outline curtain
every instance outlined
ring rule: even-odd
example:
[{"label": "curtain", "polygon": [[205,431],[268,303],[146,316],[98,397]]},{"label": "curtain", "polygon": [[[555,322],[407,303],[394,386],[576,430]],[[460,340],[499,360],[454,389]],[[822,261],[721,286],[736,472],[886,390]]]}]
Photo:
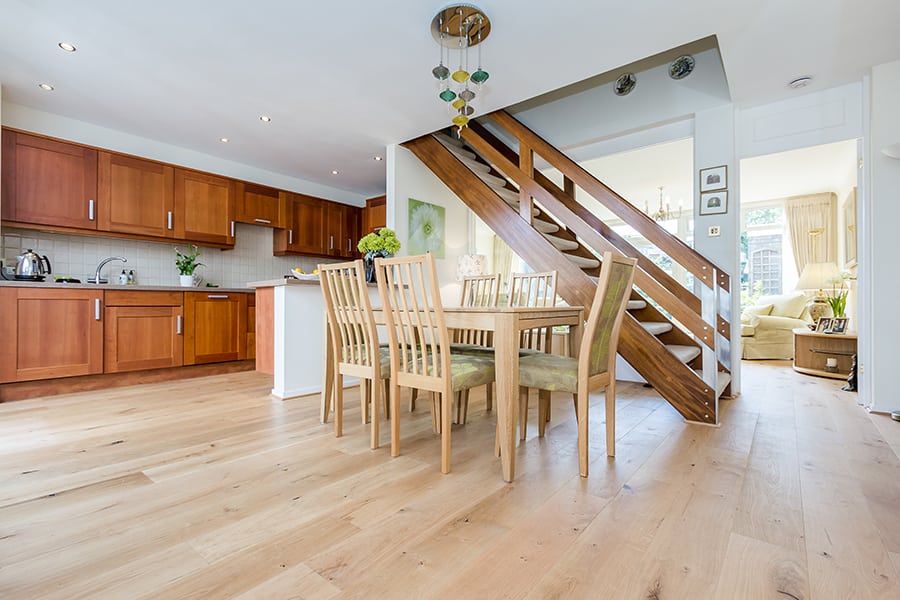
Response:
[{"label": "curtain", "polygon": [[837,256],[836,237],[836,196],[833,192],[785,199],[785,216],[789,231],[797,273],[802,273],[803,269],[808,263],[821,262],[836,262]]},{"label": "curtain", "polygon": [[492,262],[495,273],[500,273],[502,278],[502,285],[506,285],[510,279],[513,253],[507,244],[501,239],[494,234],[492,253]]}]

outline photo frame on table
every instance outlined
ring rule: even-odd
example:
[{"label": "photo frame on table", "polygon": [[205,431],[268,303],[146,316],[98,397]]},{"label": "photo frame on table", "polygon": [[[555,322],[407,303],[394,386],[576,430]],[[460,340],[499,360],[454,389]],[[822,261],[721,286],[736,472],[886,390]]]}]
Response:
[{"label": "photo frame on table", "polygon": [[848,317],[838,317],[832,319],[831,326],[827,333],[836,334],[843,334],[847,332]]},{"label": "photo frame on table", "polygon": [[831,329],[832,323],[832,317],[820,317],[817,323],[815,331],[819,333],[827,333]]},{"label": "photo frame on table", "polygon": [[701,193],[711,191],[727,189],[727,165],[720,165],[722,166],[713,167],[700,170],[700,184],[699,189]]},{"label": "photo frame on table", "polygon": [[700,193],[700,215],[708,215],[723,214],[727,213],[727,198],[728,194],[727,190],[720,190],[720,191]]}]

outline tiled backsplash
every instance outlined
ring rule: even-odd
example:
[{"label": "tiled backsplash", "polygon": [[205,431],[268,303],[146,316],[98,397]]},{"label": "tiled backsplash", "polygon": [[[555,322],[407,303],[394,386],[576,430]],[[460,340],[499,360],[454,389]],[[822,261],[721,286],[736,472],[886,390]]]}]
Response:
[{"label": "tiled backsplash", "polygon": [[[28,247],[51,260],[53,274],[67,275],[83,280],[94,274],[97,265],[104,257],[119,256],[127,258],[127,265],[114,260],[103,267],[103,276],[115,280],[122,269],[134,270],[139,285],[178,285],[178,274],[175,264],[174,248],[176,244],[183,252],[189,244],[165,242],[149,242],[24,230],[3,227],[0,248],[5,264],[15,266],[17,256]],[[237,223],[235,249],[222,251],[218,249],[201,247],[199,261],[206,265],[197,269],[204,282],[210,282],[225,287],[242,287],[248,282],[281,278],[296,267],[310,273],[319,262],[332,262],[327,259],[294,256],[278,257],[272,255],[273,241],[273,229]]]}]

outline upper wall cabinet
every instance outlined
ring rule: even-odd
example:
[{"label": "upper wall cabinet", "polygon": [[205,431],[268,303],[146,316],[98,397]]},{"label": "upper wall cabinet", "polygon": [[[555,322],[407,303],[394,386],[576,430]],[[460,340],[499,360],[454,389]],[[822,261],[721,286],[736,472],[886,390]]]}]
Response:
[{"label": "upper wall cabinet", "polygon": [[378,229],[386,226],[386,196],[382,195],[377,197],[371,198],[366,200],[366,204],[362,214],[362,228],[361,235],[365,235]]},{"label": "upper wall cabinet", "polygon": [[98,228],[104,231],[139,234],[158,237],[174,237],[174,170],[172,166],[137,158],[106,152],[99,152],[98,177]]},{"label": "upper wall cabinet", "polygon": [[2,218],[7,221],[48,225],[66,228],[93,230],[97,228],[97,150],[8,130],[2,130]]},{"label": "upper wall cabinet", "polygon": [[247,182],[237,182],[235,220],[239,222],[281,228],[287,227],[288,197],[287,192]]},{"label": "upper wall cabinet", "polygon": [[174,195],[175,209],[174,220],[175,238],[184,240],[229,245],[234,245],[234,229],[233,212],[235,189],[235,182],[227,178],[186,169],[176,168],[174,174]]}]

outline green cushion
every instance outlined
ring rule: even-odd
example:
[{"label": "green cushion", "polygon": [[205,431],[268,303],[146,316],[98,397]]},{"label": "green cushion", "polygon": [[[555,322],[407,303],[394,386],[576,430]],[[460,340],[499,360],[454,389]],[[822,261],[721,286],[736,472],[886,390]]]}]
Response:
[{"label": "green cushion", "polygon": [[575,393],[577,392],[577,382],[578,362],[574,359],[553,354],[535,353],[519,357],[519,385],[530,388]]},{"label": "green cushion", "polygon": [[479,356],[485,356],[494,357],[494,347],[481,346],[475,344],[455,343],[450,344],[452,354],[463,354]]},{"label": "green cushion", "polygon": [[[451,389],[455,391],[485,385],[494,381],[495,375],[495,367],[493,359],[485,356],[477,356],[462,354],[451,354]],[[427,374],[433,376],[434,372],[429,361],[427,370]]]}]

